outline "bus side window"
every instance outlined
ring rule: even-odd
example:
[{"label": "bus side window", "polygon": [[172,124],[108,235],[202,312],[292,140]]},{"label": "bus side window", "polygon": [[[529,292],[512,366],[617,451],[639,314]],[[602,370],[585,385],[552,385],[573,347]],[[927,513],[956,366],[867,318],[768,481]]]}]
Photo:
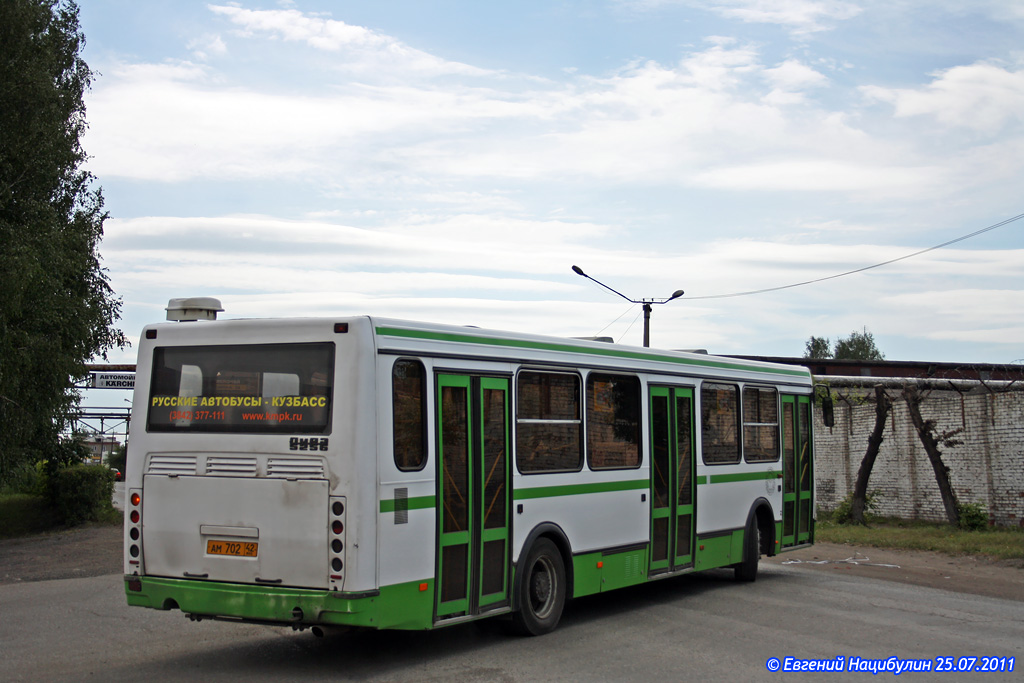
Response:
[{"label": "bus side window", "polygon": [[738,387],[730,384],[717,384],[704,382],[701,388],[702,457],[705,464],[734,464],[740,462],[740,433],[739,426],[740,416]]},{"label": "bus side window", "polygon": [[747,462],[774,462],[780,458],[779,438],[778,393],[775,388],[748,386],[743,388],[744,457]]},{"label": "bus side window", "polygon": [[572,472],[581,470],[583,464],[580,376],[570,373],[532,371],[521,371],[517,379],[517,407],[516,462],[521,473]]},{"label": "bus side window", "polygon": [[422,470],[426,462],[426,406],[425,395],[426,387],[424,366],[418,360],[397,360],[393,367],[393,442],[394,460],[398,469],[404,471]]},{"label": "bus side window", "polygon": [[640,383],[638,378],[630,376],[591,373],[587,379],[587,418],[586,429],[589,466],[593,469],[620,469],[637,468],[641,465],[640,446]]}]

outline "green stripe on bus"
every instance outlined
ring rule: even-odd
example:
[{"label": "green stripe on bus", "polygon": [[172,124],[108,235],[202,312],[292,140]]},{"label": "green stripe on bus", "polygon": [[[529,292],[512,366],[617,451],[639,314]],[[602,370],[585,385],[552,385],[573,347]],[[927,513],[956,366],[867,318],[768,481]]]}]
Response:
[{"label": "green stripe on bus", "polygon": [[[404,504],[404,509],[411,510],[433,508],[436,504],[436,500],[434,496],[423,496],[405,499]],[[380,502],[380,513],[386,513],[395,512],[396,508],[396,499],[382,499]]]},{"label": "green stripe on bus", "polygon": [[595,493],[649,489],[649,480],[645,479],[638,480],[552,486],[528,488],[521,488],[514,491],[512,496],[516,500],[523,500],[539,498],[554,497]]},{"label": "green stripe on bus", "polygon": [[710,475],[710,484],[749,481],[755,481],[775,479],[779,476],[777,472],[770,471],[768,472],[757,472],[730,474]]},{"label": "green stripe on bus", "polygon": [[640,352],[614,348],[591,348],[559,343],[484,337],[474,335],[388,327],[376,327],[376,334],[385,336],[465,343],[500,347],[519,348],[574,353],[586,355],[626,358],[635,360],[658,361],[693,366],[759,372],[809,378],[810,372],[806,369],[794,369],[783,367],[765,367],[733,362],[693,359],[649,352]]}]

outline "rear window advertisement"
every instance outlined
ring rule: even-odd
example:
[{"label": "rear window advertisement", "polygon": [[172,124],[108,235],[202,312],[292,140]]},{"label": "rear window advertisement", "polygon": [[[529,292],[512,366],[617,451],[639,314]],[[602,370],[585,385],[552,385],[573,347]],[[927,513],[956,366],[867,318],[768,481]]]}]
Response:
[{"label": "rear window advertisement", "polygon": [[335,345],[331,343],[305,343],[301,344],[271,344],[164,347],[154,349],[153,368],[148,407],[147,430],[153,432],[202,432],[327,434],[330,430],[331,403]]}]

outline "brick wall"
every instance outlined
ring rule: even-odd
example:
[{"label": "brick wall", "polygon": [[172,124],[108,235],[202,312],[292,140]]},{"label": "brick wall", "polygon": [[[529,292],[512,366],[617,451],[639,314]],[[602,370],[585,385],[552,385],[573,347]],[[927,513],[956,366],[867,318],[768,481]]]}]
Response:
[{"label": "brick wall", "polygon": [[[935,434],[962,429],[954,438],[963,443],[955,446],[940,446],[944,463],[950,470],[951,483],[961,503],[982,503],[986,508],[993,523],[1005,526],[1024,526],[1024,392],[960,394],[956,392],[930,391],[920,405],[924,420],[935,420]],[[868,491],[877,491],[878,514],[913,519],[944,521],[945,516],[933,469],[908,414],[907,406],[899,391],[890,389],[888,393],[893,400],[893,408],[888,417],[882,444],[869,481]],[[815,412],[816,484],[817,505],[824,510],[831,510],[852,491],[875,421],[875,405],[862,399],[873,394],[873,390],[866,387],[860,390],[843,389],[840,393],[850,397],[850,401],[835,401],[835,427],[824,427],[819,409]]]}]

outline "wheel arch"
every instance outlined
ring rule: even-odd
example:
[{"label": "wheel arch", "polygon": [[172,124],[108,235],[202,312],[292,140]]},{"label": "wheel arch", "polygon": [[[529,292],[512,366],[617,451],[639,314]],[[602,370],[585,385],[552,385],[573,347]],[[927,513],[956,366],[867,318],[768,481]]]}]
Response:
[{"label": "wheel arch", "polygon": [[753,502],[748,513],[744,529],[749,529],[752,523],[756,523],[760,532],[761,548],[761,553],[768,556],[777,555],[776,544],[776,526],[774,522],[774,513],[770,503],[765,497],[760,497]]},{"label": "wheel arch", "polygon": [[[516,570],[535,542],[542,538],[547,538],[553,542],[559,550],[565,568],[567,599],[572,597],[574,589],[574,576],[571,545],[563,529],[558,525],[552,522],[545,522],[533,527],[520,549],[517,561],[514,565],[514,569]],[[521,606],[521,582],[519,572],[515,571],[514,576],[511,604],[513,610],[519,610]]]}]

